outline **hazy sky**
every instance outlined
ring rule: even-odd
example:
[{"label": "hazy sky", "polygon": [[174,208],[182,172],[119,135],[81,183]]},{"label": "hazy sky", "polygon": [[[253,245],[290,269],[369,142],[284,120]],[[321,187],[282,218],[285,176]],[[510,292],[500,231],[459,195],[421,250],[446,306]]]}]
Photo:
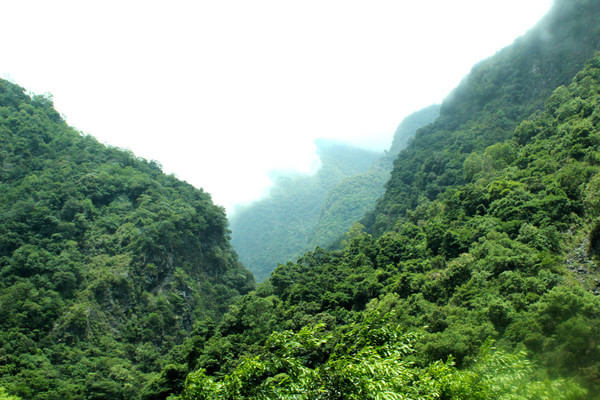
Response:
[{"label": "hazy sky", "polygon": [[257,199],[269,185],[268,171],[275,169],[308,170],[315,162],[313,139],[320,137],[336,138],[377,149],[389,148],[395,128],[405,115],[443,99],[476,62],[493,54],[527,31],[549,8],[552,0],[392,0],[308,0],[120,1],[2,0],[0,75],[37,94],[52,93],[56,107],[72,126],[111,145],[131,149],[136,155],[161,162],[165,171],[211,193],[215,202],[231,210],[234,204]]}]

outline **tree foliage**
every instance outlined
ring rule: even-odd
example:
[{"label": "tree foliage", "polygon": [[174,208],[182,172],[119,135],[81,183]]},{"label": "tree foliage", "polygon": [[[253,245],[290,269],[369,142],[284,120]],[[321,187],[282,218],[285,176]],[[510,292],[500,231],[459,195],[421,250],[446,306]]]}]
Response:
[{"label": "tree foliage", "polygon": [[[344,184],[344,180],[354,175],[363,173],[380,157],[379,153],[325,140],[318,140],[317,145],[317,152],[320,159],[320,167],[314,174],[288,173],[275,173],[273,177],[274,184],[267,197],[236,211],[232,219],[232,242],[242,261],[256,277],[259,282],[266,279],[278,263],[298,256],[310,247],[315,228],[323,217],[321,210],[326,201],[328,210],[340,200],[332,198],[327,194],[336,191],[336,187]],[[325,245],[337,235],[329,233],[329,228],[341,235],[345,231],[348,218],[358,219],[363,213],[353,216],[346,215],[348,209],[335,212],[335,222],[325,228],[315,240]],[[378,170],[370,175],[383,187],[387,172]],[[342,224],[341,229],[335,224]],[[361,192],[370,193],[367,189]]]},{"label": "tree foliage", "polygon": [[[379,394],[381,398],[448,398],[477,399],[598,398],[600,355],[597,344],[600,316],[598,250],[600,246],[597,207],[600,117],[597,111],[600,97],[600,63],[598,55],[583,63],[598,43],[580,35],[597,29],[597,3],[579,0],[570,8],[560,1],[542,25],[493,58],[479,65],[443,106],[439,120],[419,131],[410,146],[398,156],[386,193],[375,212],[363,220],[367,228],[356,223],[338,249],[316,249],[277,267],[268,280],[244,298],[244,302],[258,303],[268,298],[270,306],[262,316],[276,332],[273,336],[254,337],[239,329],[233,336],[218,326],[210,346],[230,349],[221,368],[209,370],[200,362],[196,373],[188,378],[187,388],[206,385],[202,392],[184,391],[184,399],[207,393],[220,398],[364,398]],[[377,353],[378,327],[371,325],[364,332],[358,328],[376,310],[387,316],[386,329],[414,336],[408,353],[401,355]],[[309,331],[319,350],[304,343],[299,353],[276,352],[272,347],[273,339],[284,335],[286,343],[295,343]],[[540,41],[541,30],[557,25],[552,41]],[[341,393],[317,392],[325,380],[330,388],[342,387]],[[555,70],[542,70],[541,60],[552,60]],[[355,365],[340,348],[361,356]],[[397,367],[391,375],[379,368],[389,362]],[[393,349],[394,339],[382,333],[383,342]],[[368,394],[354,392],[368,387]],[[233,388],[249,392],[227,392]]]},{"label": "tree foliage", "polygon": [[129,152],[105,146],[67,126],[54,109],[50,98],[37,96],[30,98],[16,85],[0,80],[0,383],[7,391],[28,399],[65,398],[137,398],[143,385],[162,369],[168,351],[189,336],[195,320],[199,318],[219,319],[234,296],[252,289],[252,279],[239,263],[228,242],[224,210],[212,204],[208,194],[161,172],[159,164],[139,159]]},{"label": "tree foliage", "polygon": [[304,252],[318,246],[326,246],[338,241],[351,225],[374,207],[376,200],[383,195],[385,183],[389,178],[394,158],[414,135],[417,129],[432,122],[439,113],[440,105],[433,105],[410,115],[403,120],[394,135],[394,141],[389,152],[381,154],[325,140],[317,140],[317,150],[321,163],[319,170],[314,175],[292,174],[275,175],[274,186],[267,197],[236,211],[232,218],[232,242],[242,261],[254,274],[259,282],[266,279],[278,263],[295,258]]},{"label": "tree foliage", "polygon": [[600,220],[600,54],[591,55],[598,46],[599,4],[590,0],[560,0],[541,25],[492,58],[478,65],[443,105],[438,121],[421,129],[397,159],[384,196],[373,213],[351,226],[337,247],[318,247],[276,268],[268,280],[255,287],[228,244],[224,212],[212,204],[207,194],[161,173],[158,165],[105,146],[68,128],[45,97],[28,97],[16,86],[0,80],[0,394],[3,398],[184,399],[595,399],[600,398],[600,265]]},{"label": "tree foliage", "polygon": [[[554,110],[553,104],[561,104],[560,116],[565,116],[577,108],[578,101],[574,99],[568,107],[561,102],[561,89],[552,94],[558,86],[567,85],[600,46],[599,16],[600,6],[593,0],[557,1],[547,16],[525,35],[516,40],[512,45],[500,51],[496,55],[477,64],[442,104],[440,116],[436,121],[417,132],[415,138],[396,160],[386,191],[375,210],[364,222],[371,232],[380,234],[392,228],[397,218],[418,205],[423,195],[431,201],[448,188],[469,183],[476,170],[502,167],[506,159],[498,157],[504,141],[511,139],[516,126],[516,142],[522,144],[536,134],[536,124],[525,121],[533,112],[543,110],[546,99],[551,95],[547,104]],[[488,149],[488,154],[483,153],[493,144],[501,147]],[[574,143],[573,153],[581,146]]]}]

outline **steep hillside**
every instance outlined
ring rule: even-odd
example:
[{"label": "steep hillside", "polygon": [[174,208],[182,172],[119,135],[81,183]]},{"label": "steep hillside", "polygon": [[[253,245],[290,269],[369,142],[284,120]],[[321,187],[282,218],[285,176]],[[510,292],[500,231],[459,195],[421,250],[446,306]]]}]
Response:
[{"label": "steep hillside", "polygon": [[431,123],[439,113],[440,105],[433,105],[412,114],[404,119],[395,133],[391,150],[383,155],[373,152],[321,139],[316,142],[322,165],[315,175],[291,174],[277,174],[269,196],[236,212],[232,218],[232,242],[241,260],[260,282],[267,278],[278,263],[297,257],[304,252],[317,246],[327,246],[338,241],[349,228],[375,206],[375,202],[383,195],[395,157],[419,128]]},{"label": "steep hillside", "polygon": [[307,248],[313,248],[317,246],[324,246],[339,241],[344,233],[348,231],[354,222],[362,218],[365,214],[373,209],[377,200],[384,196],[385,184],[389,179],[394,160],[400,151],[405,148],[418,129],[431,123],[439,116],[440,105],[432,105],[409,115],[402,121],[395,132],[390,150],[380,158],[365,172],[347,177],[329,190],[321,206],[320,216],[309,237]]},{"label": "steep hillside", "polygon": [[129,152],[107,147],[67,126],[47,97],[29,97],[16,85],[0,80],[0,386],[27,399],[134,399],[140,397],[140,389],[164,367],[163,358],[175,345],[180,344],[201,321],[218,321],[233,299],[253,288],[253,279],[237,260],[228,242],[224,210],[213,205],[208,194],[161,172],[159,165],[137,158]]},{"label": "steep hillside", "polygon": [[584,63],[600,46],[600,2],[588,0],[557,1],[547,16],[528,33],[494,56],[477,64],[470,73],[442,104],[440,116],[435,123],[417,132],[417,139],[412,142],[396,161],[386,192],[371,219],[363,221],[370,231],[379,234],[393,227],[396,220],[424,199],[432,200],[449,187],[465,183],[462,168],[466,158],[473,151],[481,152],[491,144],[508,139],[519,122],[535,111],[542,109],[545,100],[558,85],[568,84],[574,75],[582,68]]},{"label": "steep hillside", "polygon": [[439,104],[435,104],[417,111],[404,118],[395,131],[393,139],[388,155],[392,160],[396,158],[400,151],[405,149],[414,136],[417,130],[434,122],[439,115],[441,106]]},{"label": "steep hillside", "polygon": [[231,221],[232,235],[232,242],[243,263],[255,276],[258,281],[266,279],[278,263],[296,257],[308,249],[308,243],[311,233],[319,219],[319,213],[327,192],[346,177],[365,172],[381,154],[326,140],[318,140],[316,143],[321,165],[315,175],[295,173],[282,173],[275,176],[274,184],[268,196],[236,212]]},{"label": "steep hillside", "polygon": [[397,221],[396,229],[376,238],[364,232],[357,223],[350,232],[341,251],[316,250],[277,268],[268,281],[233,306],[214,336],[197,340],[195,372],[189,376],[183,398],[285,398],[306,393],[306,398],[340,398],[375,399],[390,393],[416,398],[475,399],[506,398],[598,399],[600,395],[600,350],[596,344],[600,330],[599,265],[600,144],[600,55],[592,59],[569,87],[560,87],[545,101],[545,110],[520,123],[508,140],[487,147],[482,154],[472,153],[465,167],[468,183],[449,189],[433,201],[424,201]]},{"label": "steep hillside", "polygon": [[[211,204],[207,195],[160,173],[158,166],[105,147],[68,129],[45,98],[28,99],[15,85],[3,84],[0,94],[1,182],[0,275],[0,397],[9,392],[28,398],[123,398],[164,399],[174,393],[178,399],[517,399],[600,400],[600,52],[600,0],[556,0],[552,10],[537,26],[511,46],[477,65],[442,105],[440,118],[420,130],[397,158],[384,196],[371,214],[348,231],[338,250],[318,248],[280,266],[255,290],[228,247],[222,211]],[[212,303],[251,290],[232,303],[221,318]]]},{"label": "steep hillside", "polygon": [[600,330],[600,244],[600,55],[593,54],[599,43],[600,1],[557,0],[551,13],[535,29],[492,58],[479,64],[442,106],[442,114],[435,123],[420,130],[409,147],[398,156],[386,194],[370,220],[373,235],[355,223],[340,250],[328,251],[318,248],[289,263],[277,267],[270,279],[236,303],[212,334],[194,337],[194,359],[182,398],[302,398],[363,399],[390,398],[498,399],[600,399],[600,351],[597,340]]}]

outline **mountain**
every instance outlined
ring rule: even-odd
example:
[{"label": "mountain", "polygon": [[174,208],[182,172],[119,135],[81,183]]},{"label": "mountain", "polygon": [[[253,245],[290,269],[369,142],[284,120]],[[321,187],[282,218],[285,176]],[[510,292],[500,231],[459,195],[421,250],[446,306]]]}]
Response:
[{"label": "mountain", "polygon": [[136,157],[129,152],[105,146],[69,127],[55,110],[49,97],[25,95],[24,89],[0,79],[0,388],[26,399],[134,399],[140,397],[141,389],[158,376],[167,354],[183,342],[200,325],[218,322],[232,300],[254,288],[253,278],[239,262],[229,243],[226,218],[223,210],[213,204],[208,194],[161,172],[160,165]]},{"label": "mountain", "polygon": [[434,122],[439,115],[441,106],[439,104],[435,104],[414,112],[402,120],[394,134],[392,143],[389,152],[389,156],[392,160],[396,158],[400,151],[407,147],[410,141],[414,136],[417,130]]},{"label": "mountain", "polygon": [[492,57],[479,63],[443,103],[437,121],[418,130],[413,140],[398,156],[384,195],[373,212],[351,228],[338,250],[316,249],[277,267],[269,279],[236,302],[211,335],[192,337],[194,358],[181,398],[264,398],[348,399],[413,398],[476,399],[507,398],[600,399],[600,351],[597,340],[600,329],[600,111],[600,21],[600,2],[596,0],[556,0],[550,13],[528,33]]},{"label": "mountain", "polygon": [[157,165],[104,146],[67,128],[46,97],[26,97],[20,88],[3,82],[0,91],[1,232],[0,239],[0,397],[15,394],[27,398],[260,399],[558,399],[600,399],[600,51],[600,0],[556,0],[548,15],[512,45],[478,64],[442,104],[439,118],[422,128],[397,156],[382,198],[360,223],[354,223],[336,248],[316,248],[278,266],[267,280],[255,287],[230,250],[222,209],[214,207],[206,194],[161,173]]},{"label": "mountain", "polygon": [[377,200],[383,196],[385,188],[385,184],[389,179],[393,165],[393,161],[400,151],[405,148],[418,129],[432,123],[439,114],[440,105],[432,105],[421,110],[415,112],[404,118],[395,132],[390,150],[373,163],[367,171],[347,177],[329,190],[321,205],[320,216],[309,237],[307,249],[330,244],[339,241],[343,234],[348,231],[354,222],[361,219],[368,212],[374,208]]},{"label": "mountain", "polygon": [[361,218],[374,207],[375,203],[384,193],[384,186],[389,178],[394,158],[419,128],[432,122],[439,113],[440,105],[434,105],[418,111],[405,118],[395,133],[391,150],[382,155],[374,152],[331,141],[320,139],[315,142],[321,165],[316,174],[282,173],[274,175],[274,185],[267,197],[238,210],[231,219],[232,243],[241,260],[255,276],[258,282],[265,280],[278,264],[294,258],[306,251],[317,246],[326,246],[339,240],[355,221]]},{"label": "mountain", "polygon": [[487,146],[510,138],[516,126],[535,111],[543,109],[545,99],[560,85],[566,85],[600,46],[600,33],[597,23],[600,5],[596,1],[575,0],[571,1],[556,1],[551,10],[533,29],[494,56],[477,64],[470,73],[442,104],[439,117],[435,123],[418,132],[416,138],[396,161],[385,195],[378,204],[373,215],[377,219],[363,221],[370,231],[380,234],[391,227],[397,218],[404,215],[409,208],[416,207],[423,198],[431,200],[451,186],[466,183],[462,169],[467,156],[473,152],[482,152]]},{"label": "mountain", "polygon": [[318,221],[323,201],[329,190],[346,177],[361,173],[370,167],[381,154],[333,141],[320,139],[315,142],[321,165],[315,175],[296,173],[278,173],[274,175],[274,183],[268,196],[237,211],[231,219],[232,243],[241,260],[259,281],[266,279],[278,263],[295,257],[307,250],[310,235]]}]

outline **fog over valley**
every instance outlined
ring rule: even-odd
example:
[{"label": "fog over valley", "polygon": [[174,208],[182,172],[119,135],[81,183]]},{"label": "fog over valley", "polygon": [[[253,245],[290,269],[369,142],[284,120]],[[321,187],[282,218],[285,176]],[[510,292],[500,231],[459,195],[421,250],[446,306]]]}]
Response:
[{"label": "fog over valley", "polygon": [[166,171],[208,191],[217,203],[232,211],[233,205],[259,199],[270,185],[269,170],[283,169],[309,171],[315,166],[315,138],[333,138],[380,151],[389,148],[396,125],[411,112],[441,101],[477,61],[491,55],[530,28],[548,10],[551,0],[453,1],[434,0],[403,2],[385,0],[372,2],[311,0],[295,3],[266,0],[252,1],[196,2],[181,0],[167,3],[111,0],[96,4],[66,0],[52,2],[32,0],[3,4],[3,14],[9,16],[0,27],[3,36],[15,38],[4,43],[0,74],[38,94],[52,93],[57,110],[76,128],[111,145],[133,150],[135,155],[160,162]]}]

